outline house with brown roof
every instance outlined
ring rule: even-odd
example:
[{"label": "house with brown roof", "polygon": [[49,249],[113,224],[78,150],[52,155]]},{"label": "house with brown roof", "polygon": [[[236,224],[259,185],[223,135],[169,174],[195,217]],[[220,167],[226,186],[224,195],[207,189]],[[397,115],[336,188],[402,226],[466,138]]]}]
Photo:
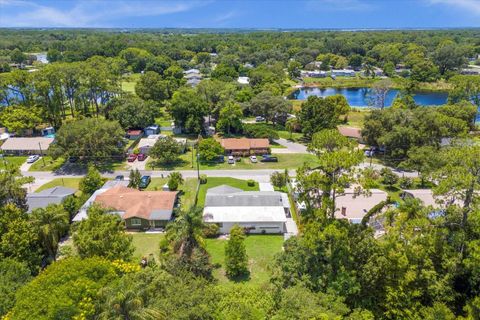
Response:
[{"label": "house with brown roof", "polygon": [[361,129],[359,128],[344,126],[339,126],[338,129],[339,133],[344,136],[348,138],[354,139],[358,141],[359,143],[363,143],[363,138],[361,134]]},{"label": "house with brown roof", "polygon": [[5,154],[22,155],[29,155],[33,154],[42,155],[46,154],[49,147],[54,141],[54,138],[42,137],[10,137],[2,144],[0,148]]},{"label": "house with brown roof", "polygon": [[97,195],[93,202],[119,215],[125,222],[127,229],[137,229],[144,230],[152,228],[165,228],[166,224],[172,219],[173,212],[177,199],[178,192],[168,191],[140,191],[136,189],[126,187],[122,185],[118,185]]},{"label": "house with brown roof", "polygon": [[228,138],[224,139],[221,139],[221,146],[225,149],[225,153],[228,155],[240,156],[259,155],[266,154],[270,153],[270,147],[268,139],[260,139],[238,138]]}]

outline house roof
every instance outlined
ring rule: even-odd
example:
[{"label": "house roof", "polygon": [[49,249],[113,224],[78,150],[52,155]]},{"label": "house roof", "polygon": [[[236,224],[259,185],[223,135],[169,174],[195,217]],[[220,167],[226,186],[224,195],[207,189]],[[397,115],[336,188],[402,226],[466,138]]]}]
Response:
[{"label": "house roof", "polygon": [[343,136],[357,139],[361,139],[362,137],[361,133],[361,129],[352,127],[341,126],[337,128],[339,132]]},{"label": "house roof", "polygon": [[225,139],[221,139],[221,144],[224,149],[231,150],[247,150],[254,149],[269,148],[269,140],[267,139],[259,139],[239,138],[229,138]]},{"label": "house roof", "polygon": [[[336,207],[335,218],[340,219],[345,218],[351,220],[359,220],[363,218],[367,212],[373,208],[374,206],[387,199],[388,195],[387,193],[381,190],[375,189],[370,189],[370,196],[358,195],[351,189],[347,189],[344,193],[336,198]],[[345,208],[345,215],[342,214],[342,208]]]},{"label": "house roof", "polygon": [[40,137],[11,137],[6,140],[0,148],[5,151],[16,150],[20,151],[25,150],[40,151],[40,147],[42,151],[46,151],[54,140],[54,138]]},{"label": "house roof", "polygon": [[231,223],[254,222],[286,222],[286,215],[283,207],[262,206],[250,207],[245,207],[241,206],[235,207],[213,207],[205,206],[203,214],[203,218],[205,222],[214,223],[233,222]]},{"label": "house roof", "polygon": [[228,194],[233,193],[242,192],[242,189],[236,188],[226,185],[219,185],[221,186],[214,187],[207,190],[207,194],[213,195],[214,194]]},{"label": "house roof", "polygon": [[280,192],[264,191],[236,191],[237,189],[223,185],[221,186],[207,190],[205,206],[214,207],[268,207],[272,206],[277,207],[284,207],[283,200]]},{"label": "house roof", "polygon": [[121,218],[126,219],[135,217],[149,220],[170,220],[177,195],[177,192],[167,191],[142,191],[122,186],[117,186],[100,194],[96,197],[95,202],[107,208],[111,208],[123,213]]},{"label": "house roof", "polygon": [[60,204],[66,197],[75,194],[75,189],[67,188],[60,186],[47,189],[37,193],[33,193],[27,194],[26,198],[28,207],[28,213],[38,208],[44,208],[51,204]]},{"label": "house roof", "polygon": [[141,130],[128,130],[127,133],[129,135],[139,135],[143,134],[143,131]]}]

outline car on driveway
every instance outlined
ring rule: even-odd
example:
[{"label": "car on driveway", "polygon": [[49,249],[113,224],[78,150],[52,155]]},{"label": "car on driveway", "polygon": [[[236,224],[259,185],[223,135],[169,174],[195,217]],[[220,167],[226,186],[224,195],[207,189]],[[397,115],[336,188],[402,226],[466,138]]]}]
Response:
[{"label": "car on driveway", "polygon": [[39,159],[41,157],[38,155],[32,155],[28,157],[26,162],[30,164],[31,163],[33,163]]},{"label": "car on driveway", "polygon": [[257,157],[253,155],[254,156],[250,156],[250,159],[252,163],[257,163]]},{"label": "car on driveway", "polygon": [[147,188],[151,181],[151,177],[149,176],[142,176],[140,180],[139,187],[140,189],[144,189]]},{"label": "car on driveway", "polygon": [[140,153],[139,155],[138,153],[137,160],[140,161],[144,161],[147,157],[147,155],[142,153]]},{"label": "car on driveway", "polygon": [[235,160],[233,156],[228,156],[228,163],[230,164],[234,164],[235,162]]},{"label": "car on driveway", "polygon": [[135,154],[129,154],[127,158],[128,163],[129,162],[133,162],[137,159],[137,155]]},{"label": "car on driveway", "polygon": [[261,116],[257,116],[255,119],[255,122],[264,122],[265,120],[265,118]]},{"label": "car on driveway", "polygon": [[119,181],[123,181],[124,180],[124,176],[122,175],[117,175],[114,180]]}]

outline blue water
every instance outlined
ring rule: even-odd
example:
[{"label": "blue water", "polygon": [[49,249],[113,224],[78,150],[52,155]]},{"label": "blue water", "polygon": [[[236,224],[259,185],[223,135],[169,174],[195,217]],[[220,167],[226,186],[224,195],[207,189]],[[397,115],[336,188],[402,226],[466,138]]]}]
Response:
[{"label": "blue water", "polygon": [[[301,88],[291,94],[289,99],[302,100],[306,99],[310,96],[316,96],[325,97],[339,94],[345,96],[350,106],[361,107],[369,107],[369,95],[371,89],[367,88]],[[442,105],[447,103],[448,93],[444,92],[419,92],[414,94],[414,100],[419,105]],[[385,106],[390,106],[397,95],[399,91],[392,88],[387,94],[385,102]]]}]

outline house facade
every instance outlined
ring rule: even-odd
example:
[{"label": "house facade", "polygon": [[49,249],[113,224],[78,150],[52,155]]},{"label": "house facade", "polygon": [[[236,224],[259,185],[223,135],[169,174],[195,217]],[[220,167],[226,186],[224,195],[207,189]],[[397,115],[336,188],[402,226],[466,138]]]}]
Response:
[{"label": "house facade", "polygon": [[268,139],[260,139],[238,138],[227,138],[220,141],[221,145],[224,149],[226,155],[240,156],[261,155],[270,153],[270,145]]},{"label": "house facade", "polygon": [[0,148],[5,154],[18,155],[30,155],[34,154],[39,155],[46,155],[50,145],[54,142],[54,138],[42,137],[10,137],[4,142]]}]

